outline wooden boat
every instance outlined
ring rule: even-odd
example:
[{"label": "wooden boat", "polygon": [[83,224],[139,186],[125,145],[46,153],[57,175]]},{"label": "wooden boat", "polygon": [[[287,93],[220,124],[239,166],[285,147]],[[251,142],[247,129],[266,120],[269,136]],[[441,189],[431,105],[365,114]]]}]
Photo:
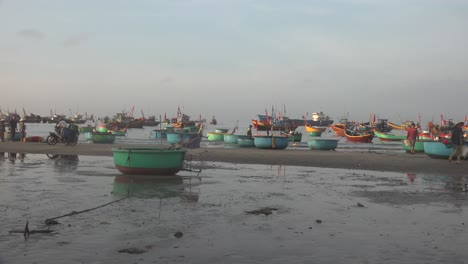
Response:
[{"label": "wooden boat", "polygon": [[259,120],[252,120],[252,124],[255,129],[259,131],[272,131],[270,130],[277,131],[294,131],[301,124],[297,124],[293,122],[287,121],[289,122],[277,122],[276,124],[272,124],[265,121]]},{"label": "wooden boat", "polygon": [[267,135],[254,135],[254,141],[255,147],[263,149],[285,149],[289,144],[289,138],[288,136],[280,135],[275,135],[271,136]]},{"label": "wooden boat", "polygon": [[373,131],[374,135],[382,141],[401,141],[406,139],[406,135],[396,135],[389,133],[383,133],[378,131],[374,129]]},{"label": "wooden boat", "polygon": [[125,136],[127,135],[127,131],[125,130],[109,130],[110,133],[115,135],[118,136]]},{"label": "wooden boat", "polygon": [[334,124],[330,125],[330,128],[334,131],[336,135],[343,137],[345,137],[345,131],[346,125],[344,124],[335,124],[333,125]]},{"label": "wooden boat", "polygon": [[116,137],[117,136],[110,133],[106,133],[95,132],[91,133],[91,139],[93,143],[102,144],[110,144],[114,143]]},{"label": "wooden boat", "polygon": [[306,125],[305,124],[305,128],[306,132],[310,133],[314,132],[318,132],[323,133],[321,132],[327,131],[325,130],[329,127],[317,127]]},{"label": "wooden boat", "polygon": [[224,138],[224,143],[227,144],[231,144],[233,145],[238,144],[238,139],[239,135],[229,134],[225,134],[223,138]]},{"label": "wooden boat", "polygon": [[333,150],[337,147],[339,139],[334,139],[316,138],[309,138],[307,143],[310,150]]},{"label": "wooden boat", "polygon": [[453,151],[453,145],[449,143],[445,144],[441,141],[424,141],[423,143],[424,149],[424,153],[428,156],[432,158],[444,159],[448,159],[451,154]]},{"label": "wooden boat", "polygon": [[[424,141],[419,141],[419,140],[415,142],[414,152],[424,152]],[[411,147],[408,140],[404,140],[403,143],[403,147],[406,152],[411,152]]]},{"label": "wooden boat", "polygon": [[182,169],[186,151],[185,149],[177,149],[173,150],[153,148],[112,148],[114,164],[119,171],[125,174],[135,174],[158,175],[174,175]]},{"label": "wooden boat", "polygon": [[255,147],[254,138],[250,136],[244,135],[239,135],[238,138],[238,143],[239,147],[246,147],[244,148],[251,147]]},{"label": "wooden boat", "polygon": [[371,143],[374,136],[372,133],[365,132],[363,133],[350,134],[346,129],[345,132],[345,136],[347,140],[347,141],[351,142],[360,143]]},{"label": "wooden boat", "polygon": [[399,125],[393,123],[389,121],[387,121],[388,126],[392,128],[392,129],[399,130],[406,130],[407,126],[407,124],[403,124]]}]

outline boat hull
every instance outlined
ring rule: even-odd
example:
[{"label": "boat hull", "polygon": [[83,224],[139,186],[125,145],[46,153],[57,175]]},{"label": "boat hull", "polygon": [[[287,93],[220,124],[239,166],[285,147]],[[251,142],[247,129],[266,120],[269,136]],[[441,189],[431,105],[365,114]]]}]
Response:
[{"label": "boat hull", "polygon": [[322,133],[323,132],[309,132],[309,136],[316,137],[320,137]]},{"label": "boat hull", "polygon": [[333,150],[337,148],[338,143],[339,139],[326,139],[310,138],[307,143],[310,150]]},{"label": "boat hull", "polygon": [[424,149],[424,153],[428,156],[432,158],[443,159],[448,159],[451,154],[453,151],[453,145],[451,144],[445,144],[439,141],[426,141],[423,143]]},{"label": "boat hull", "polygon": [[288,147],[289,143],[289,138],[286,136],[269,136],[257,135],[255,136],[254,137],[254,141],[255,147],[263,149],[284,149]]},{"label": "boat hull", "polygon": [[170,144],[176,144],[187,138],[188,138],[193,134],[187,133],[168,133],[166,134],[167,142]]},{"label": "boat hull", "polygon": [[238,143],[239,147],[247,148],[250,147],[255,147],[254,139],[252,137],[245,135],[239,135],[238,138]]},{"label": "boat hull", "polygon": [[[417,141],[415,142],[414,151],[420,153],[424,152],[424,141]],[[406,152],[411,152],[411,145],[410,147],[409,142],[404,141],[403,143],[403,147]]]},{"label": "boat hull", "polygon": [[182,149],[177,150],[173,150],[150,148],[116,148],[112,150],[114,163],[117,169],[124,174],[133,174],[156,175],[174,175],[182,169],[185,156],[186,150]]},{"label": "boat hull", "polygon": [[224,137],[225,133],[209,132],[207,134],[207,140],[210,141],[224,141]]},{"label": "boat hull", "polygon": [[102,144],[110,144],[114,143],[116,136],[116,135],[106,133],[106,134],[95,133],[91,133],[91,141],[92,139],[93,143]]},{"label": "boat hull", "polygon": [[306,132],[310,133],[314,132],[318,132],[322,133],[322,132],[326,131],[327,127],[315,127],[306,125],[305,128]]},{"label": "boat hull", "polygon": [[406,139],[406,135],[396,135],[388,133],[382,133],[375,130],[374,131],[374,135],[382,141],[402,141]]},{"label": "boat hull", "polygon": [[224,138],[224,143],[229,144],[233,144],[231,145],[238,144],[238,135],[230,134],[225,134],[223,138]]}]

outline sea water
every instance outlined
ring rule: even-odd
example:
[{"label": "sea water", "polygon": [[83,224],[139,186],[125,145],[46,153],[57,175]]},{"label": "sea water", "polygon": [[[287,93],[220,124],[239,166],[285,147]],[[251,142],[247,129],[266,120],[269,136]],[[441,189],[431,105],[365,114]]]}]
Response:
[{"label": "sea water", "polygon": [[[71,156],[50,157],[38,154],[5,154],[0,160],[0,220],[2,224],[0,240],[0,263],[282,263],[464,263],[468,256],[465,245],[468,240],[467,223],[467,193],[463,191],[468,178],[426,174],[378,172],[370,171],[272,165],[252,165],[211,162],[194,162],[186,165],[191,171],[182,171],[168,179],[141,184],[138,176],[132,174],[133,180],[124,184],[119,180],[123,175],[116,170],[111,157]],[[57,225],[45,225],[45,219],[56,218]],[[29,237],[22,234],[27,222],[30,233]],[[33,231],[50,231],[45,234]]]}]

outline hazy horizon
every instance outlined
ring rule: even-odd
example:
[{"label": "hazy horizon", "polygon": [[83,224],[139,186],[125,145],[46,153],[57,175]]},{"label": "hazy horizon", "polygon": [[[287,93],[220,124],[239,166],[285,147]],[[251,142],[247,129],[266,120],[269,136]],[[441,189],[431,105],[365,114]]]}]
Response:
[{"label": "hazy horizon", "polygon": [[218,120],[247,122],[273,107],[280,112],[285,105],[289,118],[300,118],[307,113],[322,111],[336,120],[349,114],[350,120],[365,121],[372,114],[395,121],[417,120],[420,113],[422,120],[440,120],[440,116],[462,121],[468,113],[465,104],[468,93],[468,54],[465,50],[468,45],[468,37],[465,27],[468,23],[468,1],[420,0],[405,1],[363,0],[298,1],[260,0],[138,0],[132,1],[0,0],[0,83],[2,94],[1,110],[22,113],[22,109],[38,115],[48,115],[51,110],[59,114],[84,113],[107,116],[135,107],[134,114],[174,116],[179,107],[194,118],[215,116]]}]

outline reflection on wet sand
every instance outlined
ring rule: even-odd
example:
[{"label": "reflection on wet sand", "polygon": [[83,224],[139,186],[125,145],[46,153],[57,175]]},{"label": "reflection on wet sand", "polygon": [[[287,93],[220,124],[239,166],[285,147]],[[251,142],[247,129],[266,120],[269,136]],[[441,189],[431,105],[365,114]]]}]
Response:
[{"label": "reflection on wet sand", "polygon": [[51,154],[47,154],[48,159],[54,160],[54,164],[58,171],[63,172],[73,171],[77,170],[79,161],[78,155],[63,155]]},{"label": "reflection on wet sand", "polygon": [[188,192],[184,185],[184,178],[176,175],[162,176],[134,175],[119,175],[114,178],[113,192],[112,193],[117,196],[124,196],[144,198],[160,198],[160,199],[180,196],[181,197],[187,197],[191,200],[198,201],[198,193],[192,192],[191,188],[191,184],[188,184]]}]

